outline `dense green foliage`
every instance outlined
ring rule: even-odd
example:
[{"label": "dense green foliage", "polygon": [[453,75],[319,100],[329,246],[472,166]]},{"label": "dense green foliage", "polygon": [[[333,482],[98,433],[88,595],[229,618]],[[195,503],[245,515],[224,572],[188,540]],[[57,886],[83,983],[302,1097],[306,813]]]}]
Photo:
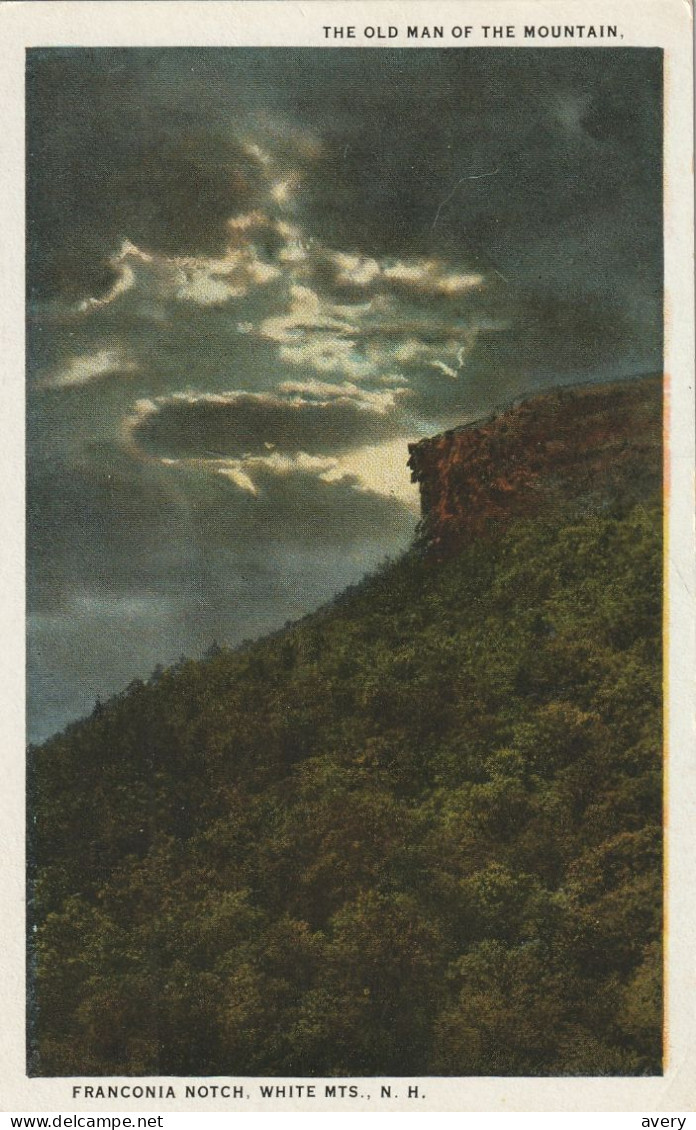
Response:
[{"label": "dense green foliage", "polygon": [[32,857],[35,862],[33,1072],[40,1074],[532,1074],[643,1074],[661,1071],[661,517],[658,505],[552,523],[530,518],[441,562],[411,553],[307,619],[257,644],[183,664],[127,691],[31,754]]}]

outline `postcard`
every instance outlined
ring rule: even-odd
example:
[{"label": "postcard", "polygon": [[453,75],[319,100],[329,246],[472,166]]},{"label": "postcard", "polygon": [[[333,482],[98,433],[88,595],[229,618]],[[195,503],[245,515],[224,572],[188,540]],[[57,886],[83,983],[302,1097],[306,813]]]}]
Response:
[{"label": "postcard", "polygon": [[696,1099],[692,949],[696,882],[688,850],[694,811],[694,395],[691,9],[683,3],[400,2],[40,2],[2,7],[5,369],[3,704],[6,846],[2,1106],[11,1111],[689,1111]]}]

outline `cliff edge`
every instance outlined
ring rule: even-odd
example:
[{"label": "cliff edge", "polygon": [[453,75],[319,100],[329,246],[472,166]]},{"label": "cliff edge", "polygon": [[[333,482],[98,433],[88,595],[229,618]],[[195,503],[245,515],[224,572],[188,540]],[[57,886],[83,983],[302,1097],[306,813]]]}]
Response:
[{"label": "cliff edge", "polygon": [[541,513],[604,510],[610,506],[627,506],[648,497],[662,481],[662,379],[657,375],[622,382],[559,390],[527,399],[488,418],[409,445],[412,480],[420,484],[422,518],[419,541],[435,552],[450,552],[469,539],[505,528],[513,519]]}]

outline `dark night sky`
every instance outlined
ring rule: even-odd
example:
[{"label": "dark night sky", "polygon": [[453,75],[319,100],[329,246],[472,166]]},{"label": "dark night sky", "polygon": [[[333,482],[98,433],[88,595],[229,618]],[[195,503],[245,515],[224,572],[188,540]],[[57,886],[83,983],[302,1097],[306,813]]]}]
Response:
[{"label": "dark night sky", "polygon": [[30,738],[42,738],[158,663],[268,631],[313,608],[410,541],[417,517],[417,499],[406,469],[406,445],[534,388],[659,371],[662,365],[661,53],[653,49],[33,50],[28,55],[28,220],[29,280],[28,469]]}]

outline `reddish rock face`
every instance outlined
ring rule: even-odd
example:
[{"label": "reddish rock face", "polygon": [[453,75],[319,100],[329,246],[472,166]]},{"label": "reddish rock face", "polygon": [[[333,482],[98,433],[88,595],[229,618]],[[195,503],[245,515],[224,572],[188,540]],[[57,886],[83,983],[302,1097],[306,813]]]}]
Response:
[{"label": "reddish rock face", "polygon": [[660,487],[662,479],[662,378],[648,377],[612,384],[562,390],[530,399],[487,421],[475,423],[409,446],[412,480],[420,484],[422,517],[421,534],[423,543],[436,552],[448,552],[473,536],[484,536],[505,527],[515,518],[557,511],[581,513],[639,501]]}]

